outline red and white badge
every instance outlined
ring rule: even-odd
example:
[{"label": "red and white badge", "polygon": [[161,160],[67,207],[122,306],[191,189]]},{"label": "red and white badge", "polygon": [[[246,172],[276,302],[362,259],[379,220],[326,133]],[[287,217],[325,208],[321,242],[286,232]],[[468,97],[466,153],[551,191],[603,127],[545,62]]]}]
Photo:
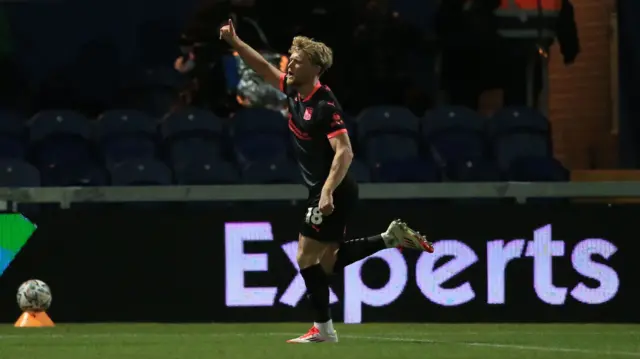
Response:
[{"label": "red and white badge", "polygon": [[309,121],[311,119],[313,111],[313,108],[309,107],[308,106],[305,110],[303,117],[304,120]]}]

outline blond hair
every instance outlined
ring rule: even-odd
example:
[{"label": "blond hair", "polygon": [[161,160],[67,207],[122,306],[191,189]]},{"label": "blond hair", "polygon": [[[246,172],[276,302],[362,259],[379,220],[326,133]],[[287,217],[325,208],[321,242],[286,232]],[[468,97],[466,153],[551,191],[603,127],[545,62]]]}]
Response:
[{"label": "blond hair", "polygon": [[320,74],[322,74],[332,66],[333,60],[333,52],[328,46],[321,42],[315,41],[313,39],[303,36],[296,36],[293,40],[289,53],[300,52],[304,53],[310,60],[312,64],[321,68]]}]

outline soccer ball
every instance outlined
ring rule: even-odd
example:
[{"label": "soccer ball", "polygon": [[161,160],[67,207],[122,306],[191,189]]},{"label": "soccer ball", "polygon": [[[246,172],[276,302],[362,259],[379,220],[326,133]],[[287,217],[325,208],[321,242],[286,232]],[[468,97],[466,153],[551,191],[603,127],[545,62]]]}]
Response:
[{"label": "soccer ball", "polygon": [[50,307],[52,299],[51,291],[47,284],[40,280],[33,279],[25,282],[19,287],[17,294],[17,302],[21,310],[27,312],[38,312],[45,311]]}]

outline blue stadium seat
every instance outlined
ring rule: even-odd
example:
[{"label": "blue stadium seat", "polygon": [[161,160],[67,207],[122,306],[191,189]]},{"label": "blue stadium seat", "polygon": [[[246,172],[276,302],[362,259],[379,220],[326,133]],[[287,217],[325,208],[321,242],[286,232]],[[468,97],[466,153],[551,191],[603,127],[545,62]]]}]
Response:
[{"label": "blue stadium seat", "polygon": [[266,109],[256,108],[248,108],[239,110],[231,120],[234,133],[235,136],[251,133],[266,133],[284,135],[287,133],[287,119],[279,112]]},{"label": "blue stadium seat", "polygon": [[243,182],[249,184],[276,184],[281,183],[288,184],[301,182],[301,178],[297,167],[294,163],[284,159],[269,161],[258,161],[247,164],[242,170]]},{"label": "blue stadium seat", "polygon": [[174,168],[175,173],[178,184],[187,185],[206,185],[229,184],[234,184],[240,182],[240,177],[238,169],[233,164],[222,161],[214,160],[212,161],[192,161],[186,165]]},{"label": "blue stadium seat", "polygon": [[30,132],[30,145],[34,160],[37,164],[42,165],[53,163],[67,163],[89,161],[93,159],[93,150],[90,140],[91,127],[88,121],[84,116],[73,111],[65,110],[51,110],[40,112],[34,116],[31,121]]},{"label": "blue stadium seat", "polygon": [[195,158],[207,160],[217,160],[221,158],[221,147],[220,143],[209,139],[201,138],[193,138],[189,139],[185,139],[177,141],[170,145],[170,159],[172,163],[185,162],[192,158]]},{"label": "blue stadium seat", "polygon": [[534,109],[523,107],[509,107],[497,112],[489,122],[490,135],[492,136],[493,148],[494,154],[497,159],[499,166],[504,170],[508,169],[512,161],[519,157],[552,157],[552,147],[550,133],[550,123],[543,115]]},{"label": "blue stadium seat", "polygon": [[532,156],[530,157],[520,157],[511,162],[508,171],[508,179],[514,181],[550,182],[562,182],[570,180],[570,172],[557,160],[551,157],[538,157]]},{"label": "blue stadium seat", "polygon": [[156,154],[156,145],[154,140],[156,136],[156,121],[143,113],[135,110],[111,110],[101,115],[99,119],[97,131],[98,139],[106,160],[110,164],[115,164],[129,159],[142,158],[154,158]]},{"label": "blue stadium seat", "polygon": [[38,170],[32,165],[24,161],[17,159],[0,159],[0,187],[38,187],[41,185],[40,174]]},{"label": "blue stadium seat", "polygon": [[37,113],[31,120],[30,133],[30,139],[32,142],[44,140],[52,136],[61,135],[74,135],[83,138],[89,138],[91,130],[88,119],[81,114],[71,110],[48,110]]},{"label": "blue stadium seat", "polygon": [[222,120],[211,112],[206,110],[191,107],[179,110],[168,115],[162,127],[163,135],[167,138],[171,138],[190,137],[204,133],[210,136],[218,137],[222,134],[223,128]]},{"label": "blue stadium seat", "polygon": [[363,162],[356,159],[351,164],[349,169],[350,173],[356,181],[360,183],[364,183],[371,182],[371,171],[369,167]]},{"label": "blue stadium seat", "polygon": [[172,174],[170,169],[162,162],[152,159],[136,159],[121,163],[110,168],[111,176],[111,183],[116,186],[139,185],[170,185],[172,182]]},{"label": "blue stadium seat", "polygon": [[178,89],[185,83],[186,78],[171,67],[163,66],[158,66],[144,69],[138,69],[132,72],[129,76],[132,80],[128,85],[130,88],[135,90],[129,97],[133,98],[135,105],[129,106],[143,111],[153,116],[158,117],[164,116],[171,108],[177,98]]},{"label": "blue stadium seat", "polygon": [[369,139],[364,146],[365,154],[367,161],[372,165],[379,163],[419,157],[419,147],[417,141],[410,137],[406,137],[398,135],[379,135]]},{"label": "blue stadium seat", "polygon": [[358,128],[357,124],[356,119],[348,115],[344,115],[344,121],[347,128],[350,140],[354,153],[359,153],[359,147]]},{"label": "blue stadium seat", "polygon": [[236,136],[233,141],[238,162],[242,164],[246,164],[256,161],[276,161],[281,159],[287,157],[288,150],[290,145],[290,140],[285,136],[265,134],[246,134],[241,136]]},{"label": "blue stadium seat", "polygon": [[[39,171],[32,165],[19,159],[0,159],[0,187],[41,187],[41,180]],[[17,209],[20,213],[29,216],[38,214],[41,207],[39,204],[25,203],[27,204],[18,204]]]},{"label": "blue stadium seat", "polygon": [[42,186],[54,186],[58,187],[71,186],[107,186],[109,182],[108,174],[105,168],[95,163],[87,162],[80,162],[78,163],[57,165],[53,164],[41,167],[40,171],[42,178]]},{"label": "blue stadium seat", "polygon": [[367,161],[372,164],[404,158],[412,158],[418,156],[418,145],[417,141],[419,130],[419,119],[408,109],[401,107],[393,107],[379,106],[365,109],[360,114],[357,121],[358,131],[358,142],[359,146],[364,152]]},{"label": "blue stadium seat", "polygon": [[8,158],[21,159],[25,157],[26,151],[24,142],[25,128],[25,120],[16,114],[8,112],[0,111],[0,158]]},{"label": "blue stadium seat", "polygon": [[177,94],[175,89],[172,88],[156,87],[139,90],[138,94],[136,92],[134,105],[128,106],[145,112],[146,113],[157,118],[160,118],[168,113],[177,99]]},{"label": "blue stadium seat", "polygon": [[271,161],[286,157],[290,142],[287,136],[288,127],[287,120],[279,112],[263,109],[242,109],[232,118],[233,126],[233,142],[237,159],[240,163],[244,164],[256,161]]},{"label": "blue stadium seat", "polygon": [[485,119],[480,116],[476,112],[464,107],[451,106],[453,107],[443,107],[427,113],[422,122],[422,138],[428,145],[430,150],[436,152],[447,164],[452,163],[465,162],[469,160],[486,158],[487,143],[484,136],[486,123]]},{"label": "blue stadium seat", "polygon": [[223,125],[222,120],[209,111],[193,108],[186,108],[169,115],[162,127],[163,135],[167,141],[169,148],[171,160],[174,163],[185,158],[196,156],[210,160],[219,159],[221,156],[221,142],[223,134]]},{"label": "blue stadium seat", "polygon": [[440,181],[440,171],[436,164],[430,161],[425,161],[418,159],[405,159],[403,160],[397,160],[379,164],[374,167],[374,178],[376,182],[382,182],[399,183],[406,182],[411,183],[434,182]]},{"label": "blue stadium seat", "polygon": [[447,172],[450,177],[450,180],[462,182],[498,182],[502,179],[500,170],[497,165],[492,161],[484,159],[477,159],[473,160],[463,161],[458,162],[447,168]]},{"label": "blue stadium seat", "polygon": [[358,135],[360,142],[364,142],[370,137],[381,134],[397,134],[411,136],[417,136],[419,129],[419,120],[408,108],[389,106],[378,106],[365,109],[358,115]]},{"label": "blue stadium seat", "polygon": [[201,162],[222,161],[219,144],[203,139],[194,138],[189,140],[179,141],[169,146],[169,161],[174,169],[175,168],[186,166],[192,162]]}]

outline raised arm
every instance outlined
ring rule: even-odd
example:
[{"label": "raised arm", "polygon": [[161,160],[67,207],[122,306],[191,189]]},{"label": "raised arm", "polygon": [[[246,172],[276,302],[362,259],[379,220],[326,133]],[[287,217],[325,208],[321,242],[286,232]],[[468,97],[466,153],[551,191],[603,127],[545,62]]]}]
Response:
[{"label": "raised arm", "polygon": [[272,65],[259,53],[241,40],[236,34],[234,26],[231,19],[229,19],[228,24],[223,26],[220,30],[220,39],[224,40],[231,45],[248,66],[252,69],[268,83],[278,89],[282,90],[280,85],[282,73],[279,69]]}]

